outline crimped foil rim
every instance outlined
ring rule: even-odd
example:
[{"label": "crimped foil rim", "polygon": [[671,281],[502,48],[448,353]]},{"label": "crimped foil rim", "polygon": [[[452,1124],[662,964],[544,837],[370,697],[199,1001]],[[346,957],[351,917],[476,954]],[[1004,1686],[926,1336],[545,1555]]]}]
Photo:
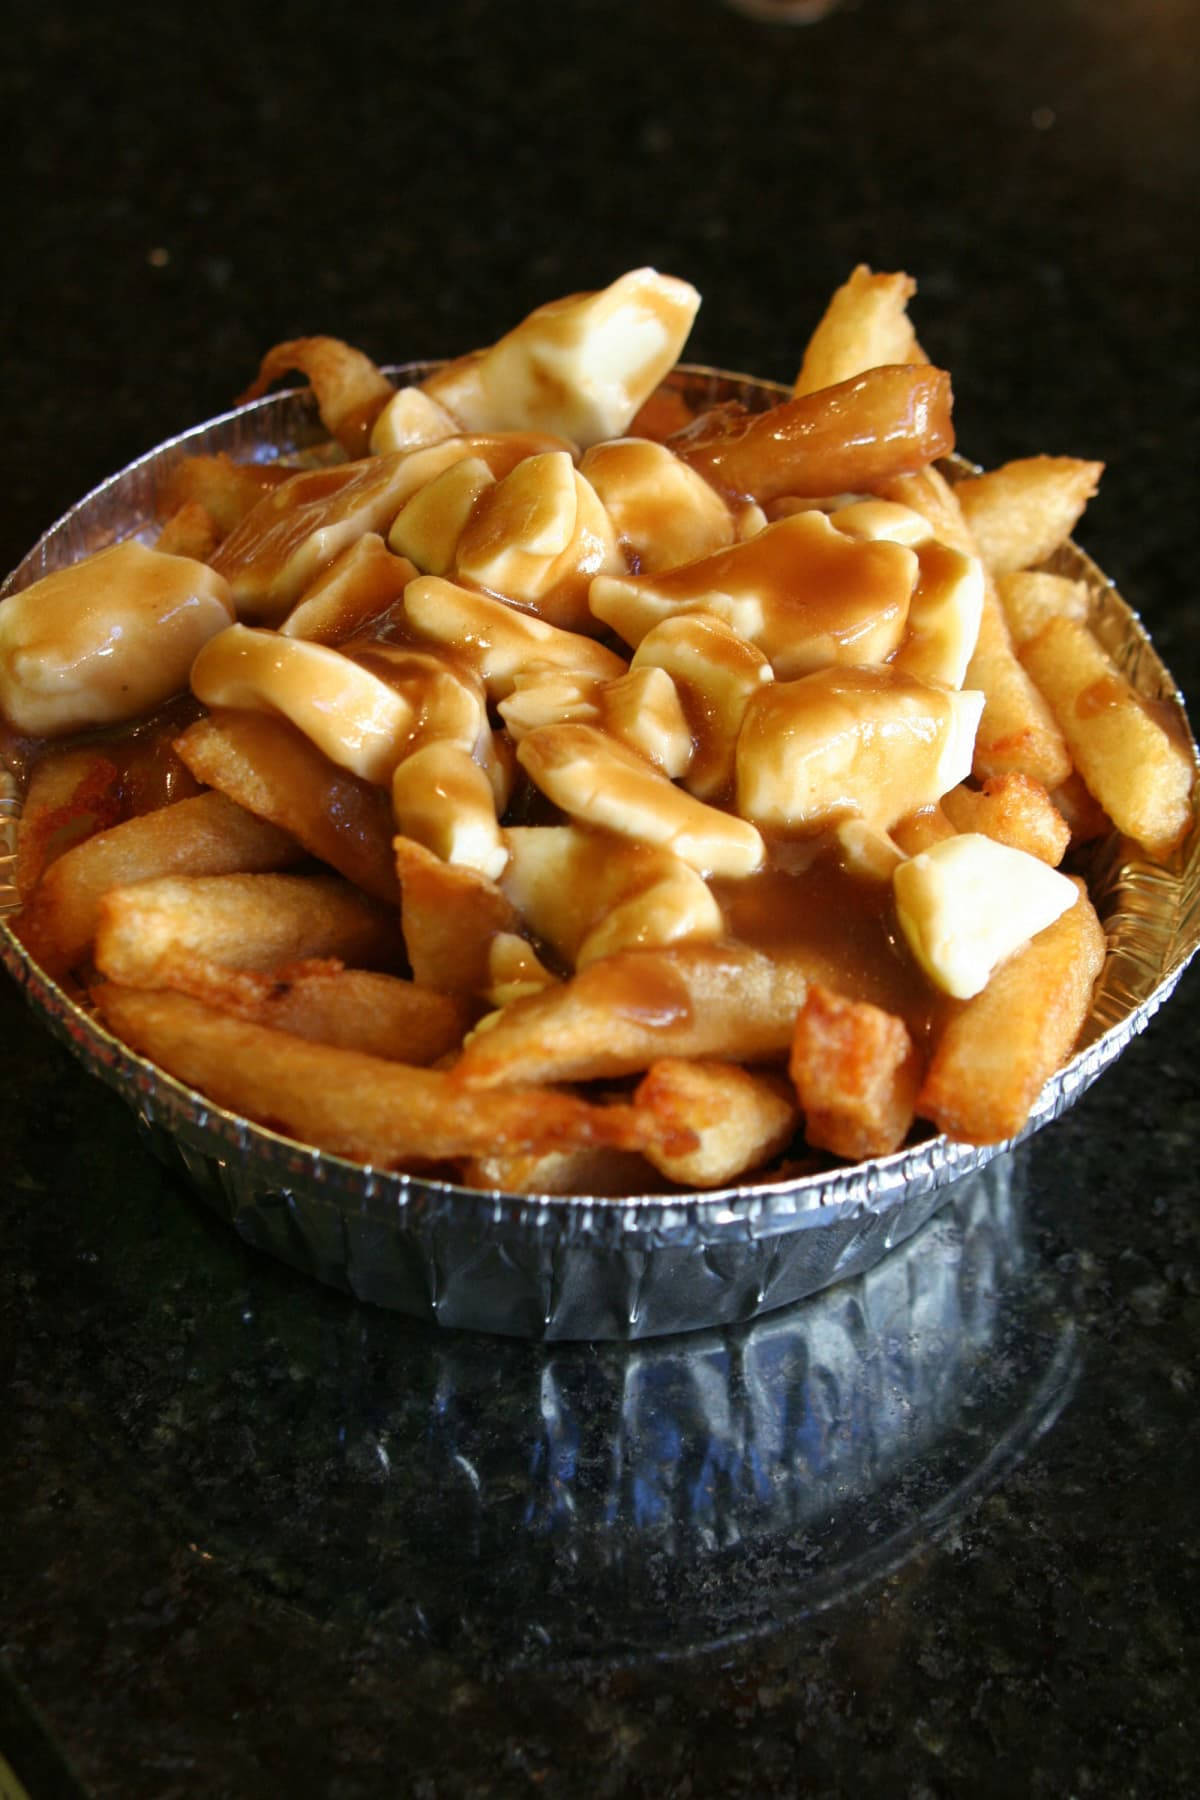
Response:
[{"label": "crimped foil rim", "polygon": [[[0,770],[0,957],[41,1019],[93,1073],[120,1093],[150,1127],[162,1127],[187,1148],[257,1181],[264,1192],[303,1194],[304,1202],[357,1218],[418,1219],[427,1227],[444,1213],[465,1224],[605,1247],[648,1250],[673,1245],[746,1243],[843,1222],[865,1212],[880,1214],[967,1176],[1066,1111],[1148,1023],[1200,946],[1200,826],[1166,866],[1148,863],[1125,841],[1108,839],[1094,860],[1089,880],[1110,936],[1110,950],[1079,1050],[1046,1087],[1017,1140],[975,1147],[936,1134],[864,1163],[705,1191],[624,1196],[515,1195],[369,1167],[297,1142],[218,1107],[124,1045],[42,972],[3,921],[17,906],[12,874],[20,797],[13,779]],[[301,452],[325,440],[309,389],[293,387],[231,409],[164,441],[97,485],[45,532],[0,589],[0,598],[32,582],[45,570],[152,524],[154,476],[177,457],[219,444],[260,458]],[[1065,546],[1052,566],[1087,582],[1098,632],[1141,693],[1174,706],[1200,766],[1181,695],[1136,614],[1083,550]],[[699,398],[737,398],[761,409],[791,391],[781,384],[698,365],[680,365],[668,381]],[[143,511],[84,541],[91,521],[140,483]],[[399,383],[420,379],[435,362],[389,365],[386,372]],[[973,468],[955,457],[951,470]]]}]

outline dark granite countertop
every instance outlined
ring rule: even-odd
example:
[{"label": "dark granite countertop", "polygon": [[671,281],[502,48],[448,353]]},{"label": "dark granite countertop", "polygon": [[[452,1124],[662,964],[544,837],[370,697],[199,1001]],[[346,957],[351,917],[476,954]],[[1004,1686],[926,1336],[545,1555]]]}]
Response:
[{"label": "dark granite countertop", "polygon": [[[1198,1789],[1196,1409],[1200,1344],[1200,1041],[1195,970],[1147,1031],[1066,1118],[996,1165],[872,1275],[751,1327],[638,1346],[541,1347],[434,1330],[348,1300],[249,1250],[144,1151],[132,1119],[0,986],[0,1392],[0,1793],[119,1797],[574,1795],[1186,1795]],[[127,7],[119,16],[14,0],[0,87],[9,140],[0,370],[11,421],[0,442],[0,562],[7,569],[70,501],[155,442],[227,406],[276,339],[331,331],[385,361],[471,348],[541,301],[648,261],[694,281],[705,297],[688,356],[787,380],[828,294],[857,259],[915,274],[921,341],[954,372],[959,445],[982,463],[1041,450],[1103,458],[1108,471],[1079,537],[1143,615],[1184,693],[1200,693],[1195,591],[1197,17],[1185,0],[858,1],[803,29],[756,24],[712,0],[573,0],[572,6],[456,0],[423,11]]]}]

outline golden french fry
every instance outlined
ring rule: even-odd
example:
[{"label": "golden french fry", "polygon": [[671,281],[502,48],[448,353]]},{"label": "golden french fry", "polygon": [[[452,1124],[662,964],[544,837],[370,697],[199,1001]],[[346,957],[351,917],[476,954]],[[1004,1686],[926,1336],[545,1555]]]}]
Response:
[{"label": "golden french fry", "polygon": [[18,833],[15,884],[21,899],[27,900],[47,866],[75,844],[117,823],[121,812],[120,769],[102,750],[70,747],[48,751],[33,767],[24,797]]},{"label": "golden french fry", "polygon": [[873,490],[878,497],[908,507],[922,515],[929,523],[936,539],[965,555],[978,555],[978,550],[959,503],[958,491],[937,468],[931,466],[914,472],[894,475],[877,483]]},{"label": "golden french fry", "polygon": [[1033,855],[1057,868],[1071,840],[1071,827],[1042,785],[1017,770],[987,779],[979,790],[961,785],[942,797],[942,809],[957,833],[978,832]]},{"label": "golden french fry", "polygon": [[1172,733],[1118,669],[1086,626],[1072,619],[1058,617],[1022,647],[1022,662],[1054,711],[1081,776],[1119,830],[1136,840],[1151,856],[1164,857],[1188,830],[1193,814],[1191,799],[1196,770],[1186,741]]},{"label": "golden french fry", "polygon": [[765,413],[732,421],[724,415],[711,422],[702,416],[672,443],[672,448],[726,494],[750,496],[762,503],[786,495],[808,496],[869,491],[892,476],[922,468],[953,449],[951,381],[945,372],[922,364],[877,367],[814,394],[798,395]]},{"label": "golden french fry", "polygon": [[945,810],[944,801],[919,808],[897,821],[887,834],[892,842],[907,857],[916,856],[944,838],[955,835],[959,828],[952,823]]},{"label": "golden french fry", "polygon": [[275,873],[162,877],[112,889],[100,900],[93,957],[100,972],[128,986],[159,986],[159,969],[166,960],[192,956],[231,969],[265,970],[309,957],[333,957],[361,966],[393,966],[404,960],[397,914],[336,876]]},{"label": "golden french fry", "polygon": [[199,561],[205,561],[210,557],[220,539],[220,532],[216,522],[201,501],[195,500],[186,502],[167,519],[154,545],[160,552],[190,557]]},{"label": "golden french fry", "polygon": [[296,473],[295,468],[279,463],[235,463],[227,453],[183,457],[162,476],[157,497],[161,516],[167,519],[189,505],[200,504],[214,524],[220,538],[227,536],[269,489],[279,485]]},{"label": "golden french fry", "polygon": [[488,1093],[465,1089],[446,1074],[311,1041],[231,1016],[182,994],[129,988],[110,982],[96,988],[93,998],[104,1023],[131,1047],[220,1106],[321,1149],[380,1167],[427,1167],[457,1157],[596,1145],[640,1149],[658,1125],[625,1105],[593,1105],[573,1095],[542,1088],[503,1088]]},{"label": "golden french fry", "polygon": [[281,869],[302,859],[300,847],[292,836],[218,793],[205,793],[123,822],[77,845],[49,867],[18,920],[17,929],[31,954],[56,979],[78,964],[90,949],[103,897],[114,888],[167,874],[220,874]]},{"label": "golden french fry", "polygon": [[982,780],[1016,769],[1024,772],[1051,791],[1071,773],[1071,758],[1059,724],[1046,700],[1016,655],[993,582],[985,582],[984,606],[976,649],[967,670],[964,687],[984,691],[985,705],[976,736],[973,767],[976,778]]},{"label": "golden french fry", "polygon": [[1073,771],[1066,781],[1055,789],[1051,797],[1055,806],[1069,826],[1071,847],[1076,847],[1105,836],[1113,829],[1113,824],[1099,802],[1091,793],[1078,772]]},{"label": "golden french fry", "polygon": [[903,1142],[911,1127],[922,1071],[921,1058],[902,1019],[870,1003],[852,1001],[819,985],[813,985],[798,1012],[789,1057],[789,1071],[797,1093],[808,1144],[853,1160],[890,1153]]},{"label": "golden french fry", "polygon": [[306,850],[376,898],[395,905],[400,900],[391,848],[393,826],[387,792],[334,765],[304,734],[283,719],[269,714],[228,710],[197,721],[175,741],[178,755],[196,778],[293,836]]},{"label": "golden french fry", "polygon": [[907,313],[907,304],[916,291],[916,283],[905,273],[873,273],[866,264],[857,265],[846,282],[835,291],[806,348],[793,391],[797,396],[820,390],[884,364],[911,364],[926,360],[917,345],[914,330]]},{"label": "golden french fry", "polygon": [[239,403],[262,396],[276,379],[294,370],[307,376],[315,395],[322,423],[351,458],[365,453],[372,422],[394,394],[394,386],[372,361],[360,351],[338,339],[325,336],[314,336],[278,343],[263,356],[257,376],[240,397]]},{"label": "golden french fry", "polygon": [[1105,931],[1080,881],[1078,902],[997,969],[983,991],[953,1011],[941,1032],[916,1101],[917,1112],[952,1137],[980,1144],[1004,1141],[1020,1132],[1044,1084],[1068,1058],[1090,1010],[1093,989],[1105,957]]},{"label": "golden french fry", "polygon": [[1089,615],[1089,597],[1086,583],[1044,571],[1022,569],[995,577],[996,591],[1002,606],[1014,645],[1018,648],[1054,617],[1064,616],[1086,623]]},{"label": "golden french fry", "polygon": [[393,846],[400,891],[402,931],[410,965],[416,983],[453,993],[484,994],[490,985],[490,949],[497,934],[519,932],[520,920],[514,907],[494,881],[470,866],[447,863],[416,840],[397,836]]},{"label": "golden french fry", "polygon": [[454,1076],[465,1084],[485,1086],[524,1081],[584,1081],[639,1072],[665,1057],[705,1057],[744,1062],[769,1060],[786,1054],[796,1012],[808,988],[803,968],[784,958],[775,960],[744,945],[685,944],[658,950],[626,950],[591,964],[568,981],[512,1002],[468,1039]]},{"label": "golden french fry", "polygon": [[479,1010],[466,999],[419,987],[411,981],[379,971],[344,967],[337,961],[306,960],[267,972],[227,968],[191,953],[167,954],[156,964],[152,986],[185,994],[221,1011],[296,1036],[418,1066],[430,1066],[456,1051]]},{"label": "golden french fry", "polygon": [[734,1063],[666,1058],[653,1063],[635,1091],[634,1108],[647,1111],[662,1123],[695,1133],[696,1148],[682,1152],[651,1146],[645,1153],[653,1165],[679,1185],[698,1188],[718,1187],[764,1164],[785,1148],[795,1131],[798,1117],[794,1094],[783,1077],[745,1069]]},{"label": "golden french fry", "polygon": [[995,575],[1029,568],[1043,561],[1069,537],[1090,498],[1096,493],[1104,464],[1070,457],[1038,456],[1014,460],[981,475],[961,480],[956,486],[957,497],[984,562]]}]

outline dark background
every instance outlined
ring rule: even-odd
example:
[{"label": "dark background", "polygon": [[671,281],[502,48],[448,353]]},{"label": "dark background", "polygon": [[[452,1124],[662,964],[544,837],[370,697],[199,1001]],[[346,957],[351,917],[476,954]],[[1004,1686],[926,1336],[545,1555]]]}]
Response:
[{"label": "dark background", "polygon": [[[634,1501],[604,1513],[596,1467],[563,1480],[561,1530],[535,1539],[519,1495],[536,1474],[547,1390],[629,1394],[623,1351],[560,1353],[455,1340],[352,1305],[246,1252],[144,1155],[129,1117],[0,992],[0,1374],[3,1390],[0,1749],[31,1795],[722,1794],[1182,1794],[1196,1791],[1196,1674],[1197,1042],[1194,971],[1150,1030],[1068,1118],[1016,1158],[1020,1253],[993,1276],[998,1336],[904,1490],[869,1505],[870,1455],[816,1536],[774,1532],[760,1567],[733,1553],[745,1520],[654,1538]],[[385,361],[463,351],[490,340],[535,304],[647,262],[693,281],[705,297],[687,356],[787,381],[830,292],[858,260],[914,274],[920,340],[954,375],[959,447],[982,464],[1040,450],[1101,458],[1108,470],[1078,536],[1141,613],[1185,694],[1200,691],[1196,613],[1198,21],[1190,0],[857,0],[807,28],[754,23],[713,0],[336,7],[69,8],[9,1],[0,89],[6,143],[0,330],[0,566],[9,569],[70,501],[159,440],[229,405],[277,339],[331,332]],[[429,1434],[453,1397],[470,1456]],[[460,1452],[479,1479],[447,1480]],[[670,1379],[696,1375],[680,1347]]]}]

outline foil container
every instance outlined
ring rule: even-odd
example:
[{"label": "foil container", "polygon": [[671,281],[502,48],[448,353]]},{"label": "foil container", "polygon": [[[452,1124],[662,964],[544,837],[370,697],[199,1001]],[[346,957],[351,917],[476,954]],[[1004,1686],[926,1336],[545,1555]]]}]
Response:
[{"label": "foil container", "polygon": [[[17,780],[0,770],[0,958],[43,1023],[132,1107],[150,1150],[185,1178],[248,1242],[364,1300],[453,1327],[542,1339],[638,1339],[744,1321],[868,1271],[1006,1146],[967,1146],[937,1135],[857,1165],[703,1192],[628,1197],[511,1195],[362,1166],[295,1142],[214,1105],[120,1043],[35,965],[3,921],[19,905],[12,876],[21,797]],[[1110,942],[1107,960],[1076,1054],[1046,1086],[1021,1136],[1026,1136],[1064,1113],[1143,1028],[1172,991],[1200,943],[1200,828],[1196,824],[1168,864],[1151,863],[1117,834],[1095,846],[1086,876]],[[186,456],[224,451],[241,462],[303,455],[325,441],[311,395],[305,388],[280,393],[228,412],[157,447],[93,490],[48,530],[7,580],[0,597],[123,537],[157,534],[159,486],[174,463]],[[1181,696],[1137,616],[1086,554],[1072,544],[1061,549],[1052,566],[1087,582],[1094,629],[1139,692],[1171,709],[1199,764]],[[788,391],[753,377],[683,365],[668,380],[695,407],[733,400],[763,411]],[[388,370],[397,383],[417,380],[434,365],[417,362]]]}]

